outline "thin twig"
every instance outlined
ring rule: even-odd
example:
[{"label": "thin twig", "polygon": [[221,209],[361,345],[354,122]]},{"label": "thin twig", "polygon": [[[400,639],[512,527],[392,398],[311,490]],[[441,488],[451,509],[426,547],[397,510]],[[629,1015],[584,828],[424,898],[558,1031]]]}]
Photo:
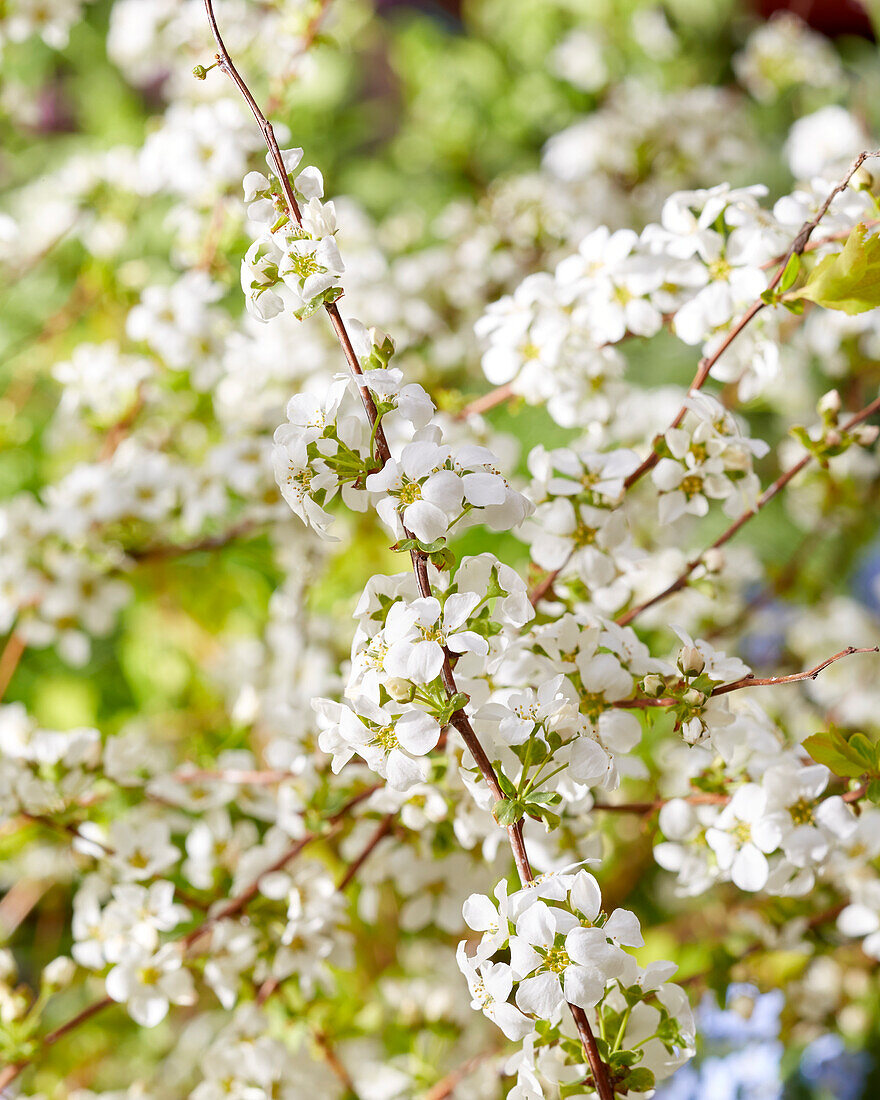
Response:
[{"label": "thin twig", "polygon": [[496,1049],[481,1052],[468,1059],[432,1086],[425,1094],[423,1100],[449,1100],[457,1086],[487,1060],[500,1052]]},{"label": "thin twig", "polygon": [[25,642],[13,629],[0,656],[0,700],[2,700],[16,670],[26,647]]},{"label": "thin twig", "polygon": [[469,402],[455,416],[455,420],[465,420],[473,416],[482,414],[504,403],[515,395],[511,383],[496,387]]},{"label": "thin twig", "polygon": [[[759,512],[802,470],[815,458],[811,453],[807,453],[787,471],[782,474],[763,492],[754,506],[746,510],[708,547],[688,562],[678,577],[661,592],[619,616],[616,621],[621,626],[627,625],[645,610],[685,587],[692,573],[702,562],[707,553],[724,545],[752,518]],[[858,425],[880,410],[880,398],[877,398],[853,416],[840,429],[845,432]]]},{"label": "thin twig", "polygon": [[[219,921],[235,915],[245,908],[258,895],[260,884],[265,876],[286,866],[312,841],[331,837],[338,830],[348,813],[357,805],[369,798],[383,784],[377,783],[359,792],[327,819],[327,825],[331,827],[324,832],[310,833],[296,841],[269,867],[263,870],[248,887],[227,902],[224,906],[205,917],[198,926],[185,935],[173,941],[188,949]],[[0,1069],[0,1090],[14,1081],[25,1068],[34,1062],[40,1053],[114,1001],[108,996],[94,1002],[44,1037],[34,1055]],[[264,992],[262,987],[260,993],[264,1001],[278,986],[274,986]]]},{"label": "thin twig", "polygon": [[[770,291],[774,290],[781,280],[791,258],[804,253],[812,234],[826,214],[834,198],[847,187],[851,179],[866,159],[880,155],[880,151],[864,151],[855,158],[843,178],[826,197],[814,218],[804,223],[787,252],[781,257],[776,271],[766,289]],[[727,334],[715,351],[700,360],[697,371],[688,391],[689,396],[699,391],[705,383],[712,369],[723,354],[748,325],[769,303],[759,296],[751,305]],[[624,486],[627,490],[658,464],[660,453],[655,445],[644,461],[625,479]],[[687,412],[687,406],[683,404],[668,430],[679,427]],[[658,436],[654,444],[662,438]]]},{"label": "thin twig", "polygon": [[345,890],[347,886],[351,883],[374,850],[391,831],[396,815],[396,811],[385,815],[381,822],[364,848],[348,867],[337,887],[340,892]]},{"label": "thin twig", "polygon": [[739,680],[719,686],[712,691],[712,696],[721,695],[744,688],[763,686],[774,686],[807,680],[815,680],[824,669],[836,662],[846,657],[854,654],[875,653],[880,652],[880,646],[866,647],[859,647],[849,646],[821,662],[811,669],[797,673],[778,677],[756,678],[752,673]]},{"label": "thin twig", "polygon": [[[208,20],[218,48],[216,59],[218,65],[232,80],[244,98],[263,134],[280,183],[283,190],[290,217],[297,225],[301,225],[301,215],[272,126],[261,110],[231,59],[221,36],[214,12],[212,0],[204,0]],[[325,308],[359,393],[368,420],[374,431],[377,456],[383,465],[391,458],[391,452],[375,404],[343,320],[335,303],[326,303]],[[496,802],[506,798],[492,765],[463,708],[452,714],[449,722],[459,733]],[[580,1011],[581,1022],[572,1008],[597,1084],[600,1100],[614,1100],[608,1068],[600,1058],[586,1016]],[[521,821],[507,827],[508,838],[520,879],[524,885],[534,880],[524,841]],[[430,597],[432,593],[428,570],[428,558],[424,552],[414,549],[411,553],[411,561],[421,597]],[[444,646],[444,659],[440,678],[449,699],[459,694],[448,650]],[[401,524],[407,537],[411,536],[401,518]]]},{"label": "thin twig", "polygon": [[[51,1047],[67,1034],[107,1007],[114,1003],[108,995],[87,1006],[77,1014],[69,1019],[52,1032],[48,1033],[41,1042],[41,1049]],[[0,1091],[13,1082],[19,1075],[34,1059],[30,1058],[13,1063],[0,1070]]]},{"label": "thin twig", "polygon": [[328,1037],[323,1031],[315,1030],[313,1036],[315,1042],[328,1066],[354,1100],[358,1100],[358,1095],[352,1078],[348,1071],[337,1055]]}]

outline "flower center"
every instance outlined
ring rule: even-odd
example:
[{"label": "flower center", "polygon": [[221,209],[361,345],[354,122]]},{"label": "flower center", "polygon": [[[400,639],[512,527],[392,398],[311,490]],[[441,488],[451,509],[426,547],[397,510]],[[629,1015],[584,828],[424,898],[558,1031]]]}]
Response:
[{"label": "flower center", "polygon": [[545,957],[545,964],[548,969],[557,974],[561,973],[570,965],[570,961],[569,957],[563,948],[555,947],[551,947],[548,951]]},{"label": "flower center", "polygon": [[596,528],[589,526],[582,522],[579,522],[573,536],[576,546],[580,547],[584,546],[591,545],[595,542],[597,533]]},{"label": "flower center", "polygon": [[744,844],[751,842],[751,827],[749,823],[741,820],[739,820],[733,830],[732,829],[734,836]]},{"label": "flower center", "polygon": [[732,271],[732,266],[726,259],[719,257],[718,259],[709,264],[709,273],[712,280],[717,281],[727,281]]},{"label": "flower center", "polygon": [[701,491],[703,486],[702,478],[693,474],[685,477],[680,484],[681,489],[689,499]]},{"label": "flower center", "polygon": [[789,807],[789,812],[792,820],[795,825],[813,824],[813,808],[812,803],[802,796],[800,799]]},{"label": "flower center", "polygon": [[291,271],[303,279],[317,273],[320,269],[315,258],[314,252],[313,253],[299,254],[291,257]]},{"label": "flower center", "polygon": [[421,499],[422,495],[421,486],[418,482],[407,482],[402,485],[399,494],[399,499],[402,505],[407,506]]},{"label": "flower center", "polygon": [[379,728],[374,731],[374,742],[382,747],[386,754],[397,748],[399,744],[393,726],[389,725],[384,727]]}]

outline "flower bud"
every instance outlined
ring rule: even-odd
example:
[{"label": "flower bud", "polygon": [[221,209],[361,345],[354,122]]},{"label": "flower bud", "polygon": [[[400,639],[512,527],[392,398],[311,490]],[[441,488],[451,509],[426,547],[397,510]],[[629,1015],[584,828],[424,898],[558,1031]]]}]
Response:
[{"label": "flower bud", "polygon": [[698,707],[703,705],[707,698],[705,694],[691,687],[682,697],[685,704],[691,707]]},{"label": "flower bud", "polygon": [[413,683],[405,678],[397,677],[391,677],[384,682],[385,689],[391,698],[396,701],[402,703],[411,702],[414,697],[415,687]]},{"label": "flower bud", "polygon": [[873,175],[866,169],[864,165],[861,165],[852,176],[850,180],[850,185],[856,190],[873,191],[875,181]]},{"label": "flower bud", "polygon": [[692,675],[698,675],[705,669],[705,658],[698,648],[694,646],[684,646],[681,651],[678,658],[678,667],[685,676]]},{"label": "flower bud", "polygon": [[30,1000],[23,992],[0,989],[0,1023],[9,1025],[23,1018],[30,1009]]},{"label": "flower bud", "polygon": [[681,728],[681,733],[685,742],[690,745],[695,745],[705,740],[707,733],[705,726],[699,718],[695,717],[684,723]]},{"label": "flower bud", "polygon": [[655,698],[659,697],[665,689],[665,683],[663,678],[657,674],[653,673],[645,676],[641,686],[644,694],[650,697]]},{"label": "flower bud", "polygon": [[724,567],[726,559],[724,552],[721,548],[713,547],[704,552],[702,560],[705,568],[708,573],[720,573]]},{"label": "flower bud", "polygon": [[206,80],[208,70],[204,66],[199,64],[194,67],[192,71],[194,77],[199,80]]},{"label": "flower bud", "polygon": [[856,443],[862,446],[870,446],[876,441],[880,432],[880,427],[873,425],[859,425],[852,434]]},{"label": "flower bud", "polygon": [[46,965],[42,972],[42,983],[43,987],[51,990],[58,991],[65,989],[72,983],[76,972],[76,964],[72,959],[66,956],[58,956]]},{"label": "flower bud", "polygon": [[835,430],[829,430],[824,437],[824,443],[830,447],[838,447],[842,442],[842,437],[839,431]]},{"label": "flower bud", "polygon": [[817,410],[822,417],[835,423],[842,407],[841,397],[838,391],[835,389],[828,392],[821,397],[817,405]]}]

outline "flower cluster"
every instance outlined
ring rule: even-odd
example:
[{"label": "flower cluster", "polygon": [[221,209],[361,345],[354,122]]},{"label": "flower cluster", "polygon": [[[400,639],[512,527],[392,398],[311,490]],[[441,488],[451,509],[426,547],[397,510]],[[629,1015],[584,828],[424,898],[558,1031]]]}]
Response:
[{"label": "flower cluster", "polygon": [[[0,260],[11,287],[0,329],[13,374],[0,399],[0,846],[0,929],[15,953],[0,952],[0,1089],[71,1090],[72,1100],[135,1100],[466,1097],[470,1100],[640,1097],[745,1080],[746,1056],[676,1076],[697,1047],[690,994],[784,973],[789,995],[734,986],[729,1011],[704,1003],[697,1017],[709,1044],[738,1042],[733,1011],[747,1002],[760,1082],[779,1074],[777,1036],[808,1049],[833,1027],[854,1046],[874,1034],[869,968],[880,955],[880,692],[868,666],[877,643],[876,444],[880,190],[873,162],[847,167],[870,143],[861,119],[842,106],[860,64],[789,16],[746,38],[719,10],[670,20],[649,0],[587,12],[561,0],[470,4],[454,37],[419,15],[375,29],[363,0],[215,4],[224,44],[210,41],[204,0],[118,0],[107,13],[77,0],[4,6],[0,42],[11,63],[0,100],[11,152],[38,133],[34,180],[3,179]],[[740,186],[744,159],[794,183],[770,205],[764,185]],[[323,177],[292,141],[340,171],[356,194],[325,201]],[[112,90],[124,86],[137,137],[116,145]],[[395,111],[372,112],[389,43]],[[821,1044],[798,1072],[819,1082],[827,1070]],[[526,163],[535,168],[478,186],[484,174]],[[738,90],[705,83],[721,72],[738,74]],[[238,101],[251,70],[256,98]]]},{"label": "flower cluster", "polygon": [[511,1096],[545,1096],[541,1081],[554,1085],[592,1084],[582,1051],[559,1027],[566,1006],[572,1004],[587,1012],[597,1034],[600,1053],[608,1065],[613,1088],[627,1095],[648,1093],[693,1054],[693,1020],[682,988],[669,983],[676,964],[655,961],[643,970],[625,949],[644,946],[637,917],[626,909],[602,912],[600,887],[591,873],[573,868],[543,876],[526,888],[509,895],[503,879],[495,889],[495,902],[485,895],[470,895],[463,908],[467,925],[483,936],[470,953],[466,942],[459,943],[457,960],[470,988],[474,1004],[511,1039],[529,1039],[517,1066],[518,1083]]}]

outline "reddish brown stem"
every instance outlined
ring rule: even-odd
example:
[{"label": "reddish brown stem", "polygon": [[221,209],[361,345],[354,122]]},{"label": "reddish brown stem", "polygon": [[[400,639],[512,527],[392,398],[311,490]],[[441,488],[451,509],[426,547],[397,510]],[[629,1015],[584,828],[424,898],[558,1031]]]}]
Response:
[{"label": "reddish brown stem", "polygon": [[[845,176],[826,197],[814,218],[804,223],[787,252],[780,258],[776,272],[768,284],[767,290],[773,291],[780,282],[789,262],[794,255],[803,255],[812,234],[827,212],[834,198],[847,187],[852,177],[866,159],[880,155],[876,152],[864,151],[855,158]],[[700,360],[697,371],[688,391],[689,395],[698,392],[706,382],[712,369],[723,354],[754,318],[768,304],[760,296],[740,318],[715,351]],[[627,490],[658,464],[660,453],[655,445],[663,436],[657,438],[651,452],[635,471],[623,483]],[[673,429],[679,426],[687,412],[687,406],[683,405],[669,427]]]},{"label": "reddish brown stem", "polygon": [[[212,0],[204,0],[209,23],[218,47],[217,65],[233,80],[249,107],[263,133],[287,202],[291,219],[301,226],[301,215],[272,126],[260,109],[247,86],[235,67],[222,40],[213,10]],[[337,306],[328,303],[325,307],[359,392],[369,422],[374,431],[377,455],[383,465],[392,456],[371,394]],[[450,717],[450,723],[459,733],[496,801],[505,799],[493,767],[463,709],[459,709]],[[521,881],[525,884],[531,882],[533,878],[522,834],[522,826],[520,822],[507,828],[509,840]],[[585,1046],[594,1075],[599,1083],[601,1100],[607,1100],[602,1091],[604,1086],[609,1100],[613,1098],[607,1068],[599,1056],[594,1040],[589,1047]],[[413,568],[421,597],[430,597],[432,593],[428,571],[428,557],[423,551],[413,550],[411,554]],[[444,662],[441,675],[444,687],[450,699],[459,694],[452,669],[449,651],[444,649]],[[589,1024],[584,1016],[578,1031],[592,1040]],[[400,520],[406,536],[412,536]]]},{"label": "reddish brown stem", "polygon": [[337,887],[340,892],[345,890],[347,886],[351,883],[372,853],[385,837],[391,832],[396,815],[395,811],[385,816],[364,848],[348,867]]},{"label": "reddish brown stem", "polygon": [[797,673],[779,677],[757,678],[750,674],[737,681],[722,685],[713,690],[712,695],[720,695],[744,688],[762,686],[774,686],[808,680],[815,680],[824,669],[836,662],[850,655],[866,653],[880,653],[880,646],[868,647],[857,647],[849,646],[821,662],[811,669]]},{"label": "reddish brown stem", "polygon": [[[685,587],[692,573],[702,562],[706,554],[711,550],[720,548],[733,538],[744,525],[759,512],[802,470],[813,460],[814,455],[807,453],[787,471],[780,475],[760,496],[754,507],[745,511],[708,547],[697,556],[689,561],[680,575],[661,592],[619,616],[616,621],[621,626],[627,625],[643,611]],[[847,432],[880,410],[880,398],[877,398],[847,421],[841,428],[842,432]]]},{"label": "reddish brown stem", "polygon": [[26,647],[20,636],[13,631],[10,635],[0,657],[0,700],[2,700],[16,670]]}]

